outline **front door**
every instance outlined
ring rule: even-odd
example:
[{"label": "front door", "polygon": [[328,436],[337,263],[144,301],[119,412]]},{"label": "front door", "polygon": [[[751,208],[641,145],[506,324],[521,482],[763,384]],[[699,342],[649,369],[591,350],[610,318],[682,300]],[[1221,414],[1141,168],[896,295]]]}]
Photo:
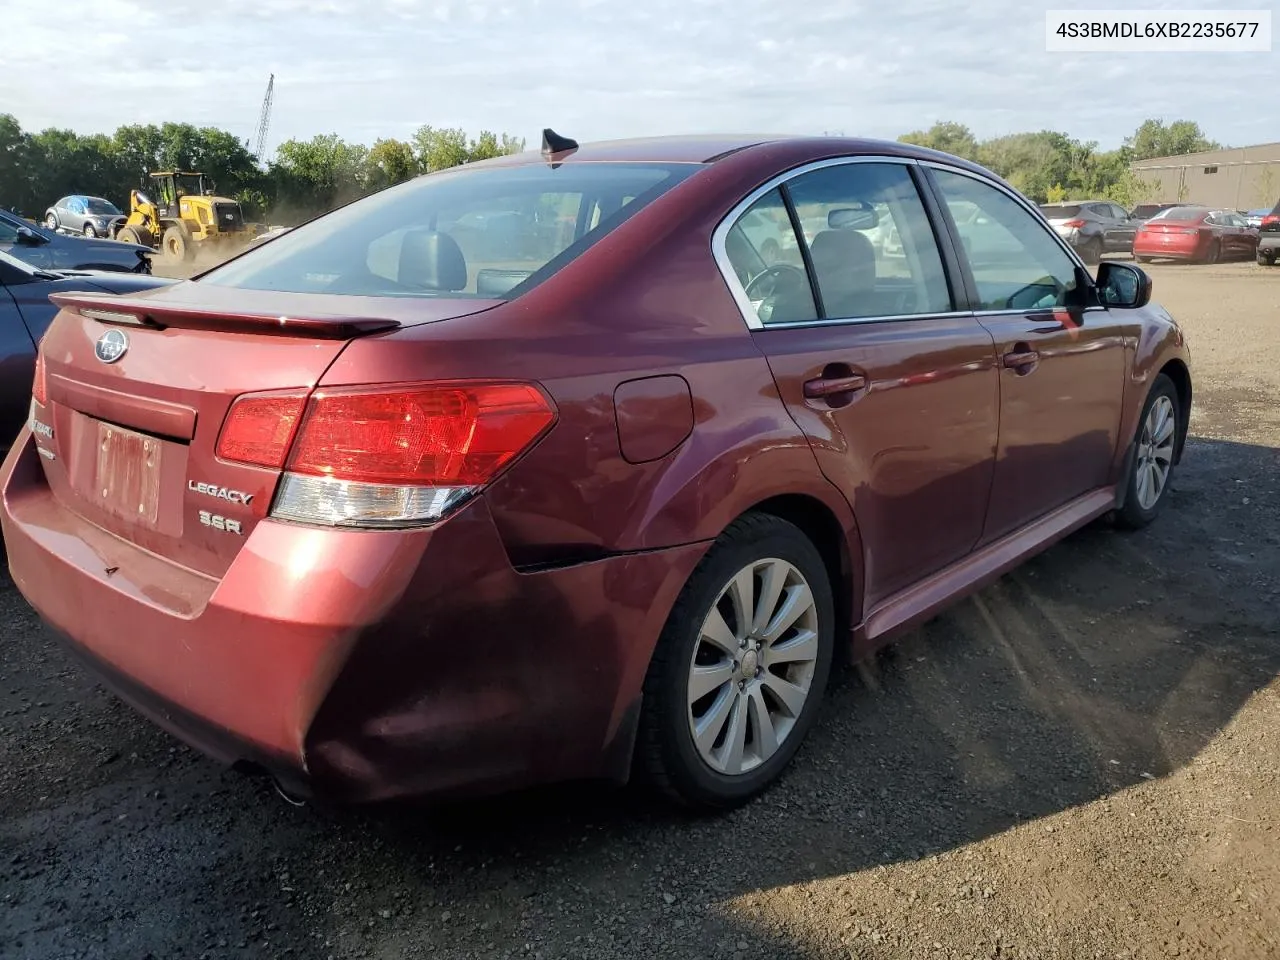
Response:
[{"label": "front door", "polygon": [[991,229],[970,237],[966,265],[981,323],[993,336],[999,365],[1000,399],[999,441],[992,494],[982,540],[989,543],[1077,497],[1107,485],[1117,445],[1126,360],[1123,336],[1105,308],[1085,306],[1085,275],[1056,238],[1025,207],[1003,191],[974,177],[935,169],[931,173],[943,202],[958,215],[978,206],[991,222]]},{"label": "front door", "polygon": [[864,610],[970,553],[980,536],[991,487],[998,415],[998,379],[991,336],[970,313],[956,310],[942,256],[909,166],[886,161],[845,163],[801,172],[758,200],[727,235],[726,251],[753,307],[754,339],[768,360],[784,403],[810,440],[821,470],[852,504],[863,542]]}]

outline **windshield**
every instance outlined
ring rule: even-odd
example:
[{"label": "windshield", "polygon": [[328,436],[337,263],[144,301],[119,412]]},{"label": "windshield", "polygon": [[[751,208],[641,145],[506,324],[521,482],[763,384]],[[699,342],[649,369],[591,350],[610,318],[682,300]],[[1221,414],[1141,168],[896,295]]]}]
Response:
[{"label": "windshield", "polygon": [[1185,206],[1178,206],[1164,209],[1151,218],[1155,220],[1195,221],[1204,218],[1210,211],[1204,208]]},{"label": "windshield", "polygon": [[301,226],[200,278],[201,283],[250,289],[348,295],[472,298],[514,298],[559,270],[636,211],[700,168],[698,164],[620,163],[571,163],[557,167],[541,164],[457,170],[418,178],[364,199]]},{"label": "windshield", "polygon": [[175,176],[175,186],[178,196],[199,196],[204,194],[204,179],[202,175],[181,174]]},{"label": "windshield", "polygon": [[98,198],[86,198],[86,204],[88,213],[92,215],[117,215],[122,212],[115,205],[104,199]]}]

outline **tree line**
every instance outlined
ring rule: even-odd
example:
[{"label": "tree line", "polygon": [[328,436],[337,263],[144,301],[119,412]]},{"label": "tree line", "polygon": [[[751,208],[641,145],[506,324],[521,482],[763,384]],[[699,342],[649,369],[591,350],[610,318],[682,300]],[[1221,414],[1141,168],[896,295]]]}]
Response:
[{"label": "tree line", "polygon": [[72,194],[100,195],[127,210],[129,194],[151,171],[190,170],[203,172],[213,180],[218,194],[238,199],[248,218],[290,224],[423,173],[524,150],[525,140],[484,130],[473,139],[462,129],[422,126],[409,140],[379,139],[371,146],[346,141],[335,135],[318,135],[309,140],[292,139],[280,144],[273,158],[264,164],[231,132],[181,123],[121,126],[112,134],[83,134],[51,128],[35,133],[24,131],[14,116],[0,113],[0,205],[37,219],[59,198]]},{"label": "tree line", "polygon": [[[255,157],[244,143],[225,130],[180,123],[122,126],[111,134],[83,134],[51,128],[35,133],[24,131],[14,116],[0,113],[0,205],[38,219],[58,197],[78,193],[105,197],[125,209],[129,194],[151,170],[174,169],[200,170],[212,178],[219,194],[239,199],[248,218],[290,224],[417,175],[524,149],[525,140],[484,130],[474,139],[461,129],[423,126],[408,140],[380,139],[370,146],[346,141],[334,134],[284,141],[270,160]],[[1132,172],[1130,165],[1135,160],[1218,149],[1195,122],[1148,119],[1116,150],[1100,151],[1096,142],[1083,142],[1056,131],[1017,133],[979,141],[964,124],[947,121],[899,137],[900,141],[934,148],[982,163],[1037,203],[1089,197],[1112,200],[1128,208],[1153,196],[1155,186]]]}]

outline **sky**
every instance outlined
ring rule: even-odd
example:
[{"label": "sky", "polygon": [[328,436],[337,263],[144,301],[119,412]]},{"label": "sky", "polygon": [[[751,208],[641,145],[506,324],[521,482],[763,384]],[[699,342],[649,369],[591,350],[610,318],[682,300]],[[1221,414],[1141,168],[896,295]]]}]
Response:
[{"label": "sky", "polygon": [[[1051,128],[1113,149],[1147,117],[1196,120],[1211,138],[1235,146],[1278,140],[1273,99],[1280,84],[1280,53],[1047,53],[1044,11],[1071,5],[1017,0],[900,0],[240,0],[4,0],[0,18],[0,113],[14,113],[25,130],[64,127],[83,133],[109,132],[122,124],[173,120],[220,127],[252,142],[269,74],[276,75],[268,154],[284,139],[330,133],[367,144],[380,137],[407,137],[422,124],[511,133],[536,146],[544,125],[583,141],[620,137],[702,132],[832,133],[887,138],[943,120],[962,121],[980,137]],[[1094,3],[1087,7],[1226,9],[1273,6],[1275,2]]]}]

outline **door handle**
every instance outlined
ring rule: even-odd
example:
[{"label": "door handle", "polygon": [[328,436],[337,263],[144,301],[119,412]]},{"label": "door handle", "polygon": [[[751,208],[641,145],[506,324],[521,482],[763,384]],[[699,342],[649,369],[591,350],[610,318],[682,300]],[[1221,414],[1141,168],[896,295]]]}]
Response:
[{"label": "door handle", "polygon": [[1003,355],[1003,366],[1017,370],[1035,365],[1039,360],[1039,354],[1036,350],[1023,349],[1009,352]]},{"label": "door handle", "polygon": [[861,375],[852,374],[844,376],[816,378],[805,382],[803,386],[804,396],[809,399],[813,399],[856,392],[866,388],[866,378]]}]

